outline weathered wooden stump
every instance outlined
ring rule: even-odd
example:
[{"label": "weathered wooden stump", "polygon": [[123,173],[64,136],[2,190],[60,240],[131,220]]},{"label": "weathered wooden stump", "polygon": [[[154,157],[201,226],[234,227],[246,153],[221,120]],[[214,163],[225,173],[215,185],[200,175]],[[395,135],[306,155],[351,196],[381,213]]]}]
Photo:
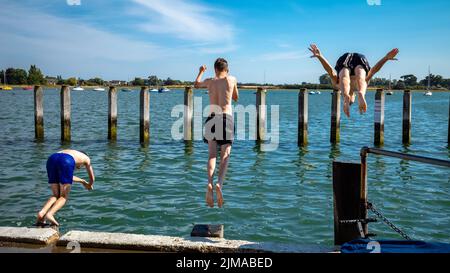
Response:
[{"label": "weathered wooden stump", "polygon": [[71,97],[70,95],[71,91],[69,87],[67,86],[63,86],[61,87],[60,98],[60,105],[61,111],[60,115],[61,121],[61,141],[64,142],[70,142],[71,140]]},{"label": "weathered wooden stump", "polygon": [[141,87],[140,98],[140,141],[143,146],[147,146],[149,144],[150,138],[150,95],[147,87]]},{"label": "weathered wooden stump", "polygon": [[256,102],[257,118],[256,123],[257,129],[256,127],[257,133],[257,141],[261,141],[265,140],[266,120],[266,112],[267,108],[266,103],[266,90],[260,87],[258,87],[256,94]]},{"label": "weathered wooden stump", "polygon": [[43,140],[44,138],[44,118],[43,97],[43,90],[41,86],[35,86],[34,91],[34,106],[35,128],[35,138],[38,140]]},{"label": "weathered wooden stump", "polygon": [[184,99],[184,140],[187,141],[192,141],[193,139],[193,116],[194,106],[193,91],[192,87],[187,87],[185,88]]},{"label": "weathered wooden stump", "polygon": [[108,139],[112,141],[118,140],[117,139],[117,112],[118,114],[117,107],[117,91],[115,87],[111,86],[109,89],[108,96]]},{"label": "weathered wooden stump", "polygon": [[402,135],[402,140],[403,144],[408,145],[411,143],[411,116],[412,111],[411,108],[412,98],[410,90],[406,90],[404,91],[403,102],[403,114]]},{"label": "weathered wooden stump", "polygon": [[341,98],[341,91],[337,90],[333,90],[332,96],[331,113],[331,124],[330,137],[330,141],[332,144],[336,144],[340,142],[340,130],[341,104],[340,102]]},{"label": "weathered wooden stump", "polygon": [[306,89],[301,89],[299,93],[298,104],[298,146],[301,147],[306,146],[308,143],[308,90]]},{"label": "weathered wooden stump", "polygon": [[384,144],[384,113],[385,99],[384,90],[382,89],[377,89],[375,96],[375,106],[374,108],[375,112],[374,117],[374,142],[375,146],[383,146]]}]

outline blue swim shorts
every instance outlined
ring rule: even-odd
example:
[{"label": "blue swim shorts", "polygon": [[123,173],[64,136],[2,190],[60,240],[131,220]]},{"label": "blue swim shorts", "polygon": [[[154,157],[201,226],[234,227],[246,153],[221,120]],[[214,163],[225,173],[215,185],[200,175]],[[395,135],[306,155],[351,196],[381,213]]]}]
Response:
[{"label": "blue swim shorts", "polygon": [[55,153],[48,158],[46,166],[47,170],[48,178],[48,183],[53,184],[72,184],[73,180],[73,175],[75,167],[75,160],[71,155],[63,153]]}]

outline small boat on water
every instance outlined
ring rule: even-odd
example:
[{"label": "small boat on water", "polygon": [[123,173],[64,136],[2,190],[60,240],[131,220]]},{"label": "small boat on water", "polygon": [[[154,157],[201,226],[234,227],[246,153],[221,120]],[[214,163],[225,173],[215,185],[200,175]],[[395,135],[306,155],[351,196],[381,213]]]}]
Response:
[{"label": "small boat on water", "polygon": [[425,92],[424,95],[425,96],[431,96],[434,94],[429,90]]},{"label": "small boat on water", "polygon": [[149,91],[151,92],[159,92],[159,90],[154,88]]},{"label": "small boat on water", "polygon": [[161,88],[157,91],[160,93],[164,93],[172,91],[171,90],[167,88],[163,87],[165,88]]},{"label": "small boat on water", "polygon": [[105,91],[105,88],[94,88],[96,89],[92,89],[95,91]]},{"label": "small boat on water", "polygon": [[312,95],[320,95],[321,93],[321,92],[317,90],[318,91],[310,91],[309,94]]},{"label": "small boat on water", "polygon": [[28,87],[24,87],[21,89],[26,90],[33,90],[35,89],[31,86],[26,86]]},{"label": "small boat on water", "polygon": [[130,92],[133,90],[128,88],[124,88],[120,90],[123,92]]},{"label": "small boat on water", "polygon": [[388,89],[385,94],[389,96],[393,95],[394,93],[392,90],[392,77],[390,73],[389,84],[389,85]]},{"label": "small boat on water", "polygon": [[73,87],[73,91],[84,91],[84,88],[83,88],[79,86],[78,86],[74,88]]},{"label": "small boat on water", "polygon": [[7,85],[7,80],[5,71],[3,71],[3,83],[5,84],[4,86],[0,86],[0,90],[4,90],[7,91],[13,90],[13,88]]}]

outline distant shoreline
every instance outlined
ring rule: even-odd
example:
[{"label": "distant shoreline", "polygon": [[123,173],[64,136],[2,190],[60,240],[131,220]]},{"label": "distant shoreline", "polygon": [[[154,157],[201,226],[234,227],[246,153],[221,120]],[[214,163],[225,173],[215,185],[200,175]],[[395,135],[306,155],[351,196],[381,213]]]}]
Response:
[{"label": "distant shoreline", "polygon": [[[246,90],[256,90],[261,87],[267,90],[286,90],[297,91],[304,88],[310,90],[316,90],[331,91],[331,88],[309,88],[305,87],[293,88],[286,88],[275,86],[247,86],[239,86],[239,89]],[[98,88],[104,88],[106,91],[110,86],[80,86],[83,88],[88,90],[92,90]],[[120,89],[131,89],[142,88],[139,86],[114,86],[115,88]],[[30,87],[33,85],[5,85],[11,87],[14,89],[22,89],[25,87]],[[414,92],[423,92],[427,89],[412,89],[404,88],[406,89],[392,90],[393,92],[406,90],[410,90]],[[187,86],[183,85],[177,85],[173,86],[164,86],[170,89],[183,89]],[[42,85],[43,88],[55,88],[59,89],[63,85]],[[450,89],[431,89],[432,92],[450,92]],[[379,87],[369,87],[367,91],[376,91]],[[199,90],[207,90],[204,88],[199,88]],[[69,87],[74,88],[74,85]],[[0,85],[1,88],[4,85]],[[154,88],[153,86],[148,88]],[[385,91],[388,89],[384,89]],[[23,90],[26,91],[28,90]]]}]

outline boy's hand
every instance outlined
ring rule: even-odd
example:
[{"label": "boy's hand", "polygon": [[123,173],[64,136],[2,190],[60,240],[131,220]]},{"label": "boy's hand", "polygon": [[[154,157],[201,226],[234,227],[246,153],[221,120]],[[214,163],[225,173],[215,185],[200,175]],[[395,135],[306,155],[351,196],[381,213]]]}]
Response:
[{"label": "boy's hand", "polygon": [[312,58],[316,58],[321,56],[321,53],[319,49],[315,44],[311,44],[309,49],[313,54],[314,55],[310,57]]},{"label": "boy's hand", "polygon": [[83,180],[81,183],[85,188],[86,189],[90,191],[93,190],[93,185],[89,184],[87,181]]},{"label": "boy's hand", "polygon": [[400,49],[396,48],[392,50],[386,55],[387,60],[397,60],[399,59],[395,58],[399,52],[399,50]]},{"label": "boy's hand", "polygon": [[207,66],[206,65],[202,65],[199,70],[200,73],[204,73],[207,69]]}]

